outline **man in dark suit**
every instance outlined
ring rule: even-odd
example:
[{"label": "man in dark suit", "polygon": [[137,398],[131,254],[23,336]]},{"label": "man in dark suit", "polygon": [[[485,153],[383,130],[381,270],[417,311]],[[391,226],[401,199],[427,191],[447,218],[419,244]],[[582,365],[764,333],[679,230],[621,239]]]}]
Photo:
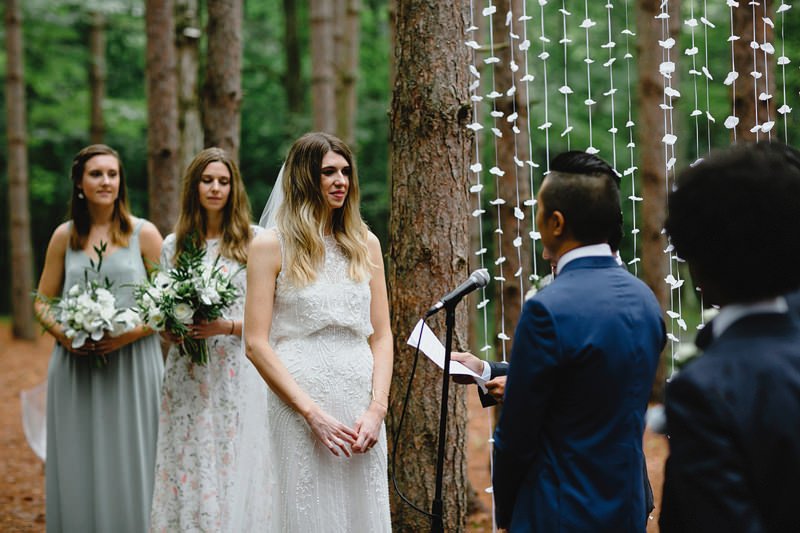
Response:
[{"label": "man in dark suit", "polygon": [[644,415],[665,333],[659,307],[652,293],[643,283],[619,267],[606,240],[620,221],[619,191],[612,176],[553,171],[547,175],[538,195],[537,225],[546,251],[557,263],[558,276],[525,304],[515,335],[502,413],[494,439],[495,457],[493,480],[497,525],[516,531],[643,531],[645,514],[643,441]]},{"label": "man in dark suit", "polygon": [[674,376],[667,387],[665,406],[670,453],[666,466],[660,524],[662,532],[775,532],[800,531],[800,515],[795,507],[800,499],[800,357],[800,295],[790,292],[800,287],[800,171],[798,153],[776,142],[739,146],[713,155],[681,174],[669,200],[669,216],[665,226],[677,253],[688,262],[694,284],[702,289],[705,303],[719,305],[722,309],[697,339],[704,353]]}]

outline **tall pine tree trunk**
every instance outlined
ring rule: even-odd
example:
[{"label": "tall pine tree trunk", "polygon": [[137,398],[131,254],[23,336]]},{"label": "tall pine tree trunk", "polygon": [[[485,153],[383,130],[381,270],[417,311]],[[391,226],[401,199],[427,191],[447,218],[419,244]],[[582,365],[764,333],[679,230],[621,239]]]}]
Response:
[{"label": "tall pine tree trunk", "polygon": [[[527,164],[519,168],[514,159],[524,162],[530,160],[526,126],[528,116],[526,106],[524,84],[519,83],[522,70],[518,71],[517,91],[510,96],[506,93],[512,88],[514,81],[510,66],[512,60],[518,65],[524,65],[524,58],[518,47],[521,40],[515,40],[513,46],[509,46],[509,28],[506,24],[506,14],[511,10],[513,14],[511,21],[514,35],[522,35],[521,23],[518,19],[522,14],[522,0],[499,0],[495,3],[497,10],[493,16],[493,37],[500,63],[495,65],[495,89],[504,95],[496,99],[497,110],[504,114],[496,123],[503,136],[497,140],[497,165],[506,174],[499,178],[498,198],[504,199],[506,203],[500,206],[500,222],[504,232],[500,235],[501,249],[498,255],[506,258],[502,265],[505,281],[502,286],[502,306],[496,305],[496,315],[497,332],[503,331],[513,339],[513,333],[521,313],[523,294],[520,281],[526,282],[531,270],[531,242],[524,222],[515,216],[515,205],[524,213],[526,209],[523,202],[530,197],[529,168]],[[518,233],[522,238],[519,248],[513,246]],[[506,119],[516,112],[519,117],[511,123]],[[516,124],[520,131],[516,138],[512,129]],[[510,357],[511,340],[505,346]],[[494,273],[497,277],[501,272],[496,268]],[[500,283],[497,287],[500,293]],[[502,322],[504,329],[500,328]]]},{"label": "tall pine tree trunk", "polygon": [[180,138],[179,145],[179,165],[180,173],[184,172],[194,157],[203,147],[203,130],[199,104],[198,83],[199,41],[202,33],[199,27],[198,0],[176,0],[175,7],[177,76],[178,90],[178,126]]},{"label": "tall pine tree trunk", "polygon": [[[661,141],[664,134],[663,110],[658,106],[663,103],[664,85],[659,66],[662,61],[662,48],[653,44],[662,39],[662,21],[655,18],[660,12],[661,0],[637,0],[637,42],[639,79],[638,86],[639,109],[637,129],[638,135],[637,143],[641,159],[640,175],[642,182],[642,261],[643,279],[654,293],[662,309],[666,310],[669,306],[669,295],[665,281],[669,257],[665,254],[666,240],[662,232],[666,216],[667,186],[665,182],[665,161],[664,147]],[[681,22],[679,0],[671,0],[670,5],[669,33],[674,39],[678,37]],[[661,396],[665,376],[663,360],[658,369],[653,393],[656,398]],[[676,63],[681,60],[674,48],[671,59]],[[671,84],[677,88],[677,68]]]},{"label": "tall pine tree trunk", "polygon": [[35,338],[36,332],[31,294],[33,287],[33,275],[28,183],[26,105],[24,75],[24,55],[21,6],[19,0],[7,0],[5,4],[5,28],[7,65],[6,70],[6,111],[7,115],[9,210],[10,225],[11,267],[12,333],[14,337],[31,340]]},{"label": "tall pine tree trunk", "polygon": [[149,217],[163,235],[171,232],[177,217],[180,177],[179,163],[176,64],[174,40],[174,13],[172,0],[146,0],[146,12],[145,19],[147,39],[146,54],[146,73],[148,109],[148,171]]},{"label": "tall pine tree trunk", "polygon": [[93,11],[89,13],[90,19],[89,51],[90,57],[89,79],[90,85],[90,141],[94,144],[104,143],[105,129],[103,110],[103,104],[105,97],[106,69],[106,49],[105,27],[106,23],[105,16],[101,11]]},{"label": "tall pine tree trunk", "polygon": [[[773,28],[763,22],[765,1],[767,8],[767,16],[774,21],[774,0],[761,0],[756,7],[743,0],[733,11],[733,32],[741,38],[734,42],[734,63],[739,76],[736,82],[736,93],[734,99],[734,108],[740,120],[736,130],[736,141],[766,141],[768,137],[767,133],[750,131],[757,124],[762,125],[768,121],[776,121],[775,99],[760,100],[759,95],[764,94],[775,95],[776,82],[774,54],[767,54],[766,63],[763,49],[753,50],[750,44],[754,42],[759,45],[773,42]],[[752,76],[751,72],[757,72],[762,75],[757,79]]]},{"label": "tall pine tree trunk", "polygon": [[297,114],[303,110],[303,90],[301,74],[300,45],[298,29],[297,0],[283,0],[284,14],[285,19],[284,48],[286,56],[286,70],[284,80],[284,85],[287,97],[287,105],[290,113]]},{"label": "tall pine tree trunk", "polygon": [[[470,120],[470,106],[467,92],[469,55],[463,41],[468,22],[467,7],[461,0],[410,0],[397,3],[396,26],[396,73],[390,122],[392,153],[392,201],[390,223],[389,283],[392,306],[392,329],[395,333],[395,359],[390,416],[387,420],[390,437],[396,432],[404,394],[410,375],[413,351],[404,343],[415,323],[435,299],[465,279],[468,274],[469,246],[468,167],[471,139],[466,126]],[[394,471],[400,488],[420,506],[429,510],[434,494],[442,372],[426,359],[419,363],[402,432],[399,436],[399,465]],[[444,479],[444,522],[446,531],[464,531],[467,511],[467,476],[465,450],[466,418],[465,386],[450,385]],[[430,521],[412,509],[392,493],[393,524],[396,531],[426,531],[430,526]],[[468,305],[464,302],[457,308],[454,349],[467,346]],[[444,336],[443,316],[431,321],[434,330]]]},{"label": "tall pine tree trunk", "polygon": [[357,107],[357,86],[359,55],[360,14],[361,7],[360,0],[337,0],[338,8],[340,15],[335,18],[342,23],[337,32],[336,63],[336,108],[337,136],[352,146],[355,141],[355,130]]},{"label": "tall pine tree trunk", "polygon": [[208,43],[203,105],[203,118],[206,147],[217,146],[226,150],[234,160],[238,160],[238,154],[240,143],[240,108],[242,97],[241,81],[242,47],[241,29],[242,25],[242,0],[208,0]]},{"label": "tall pine tree trunk", "polygon": [[310,0],[311,42],[311,54],[312,74],[311,78],[313,125],[315,130],[336,134],[337,130],[336,98],[334,20],[335,10],[335,3],[331,0]]}]

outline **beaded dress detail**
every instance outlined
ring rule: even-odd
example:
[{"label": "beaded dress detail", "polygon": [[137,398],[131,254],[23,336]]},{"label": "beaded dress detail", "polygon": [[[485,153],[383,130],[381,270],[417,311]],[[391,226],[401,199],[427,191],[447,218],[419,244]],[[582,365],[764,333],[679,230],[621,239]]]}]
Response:
[{"label": "beaded dress detail", "polygon": [[[371,403],[373,356],[367,340],[373,331],[370,319],[371,294],[368,280],[356,282],[348,277],[349,263],[333,237],[325,237],[325,261],[314,282],[304,287],[295,287],[285,275],[283,267],[277,279],[270,344],[297,383],[326,412],[351,428]],[[305,420],[271,392],[268,404],[272,451],[271,457],[278,462],[273,531],[349,532],[354,531],[382,532],[391,530],[388,492],[387,447],[384,427],[376,445],[365,454],[354,454],[349,458],[334,455],[316,439]]]}]

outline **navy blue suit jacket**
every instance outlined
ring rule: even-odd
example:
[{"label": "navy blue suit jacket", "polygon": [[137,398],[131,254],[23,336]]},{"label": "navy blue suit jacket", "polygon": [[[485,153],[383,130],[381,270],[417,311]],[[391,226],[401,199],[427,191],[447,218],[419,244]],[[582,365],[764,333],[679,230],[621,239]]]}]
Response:
[{"label": "navy blue suit jacket", "polygon": [[591,531],[596,532],[645,531],[644,462],[642,447],[645,410],[653,382],[659,354],[665,343],[665,330],[658,304],[649,287],[620,267],[612,257],[586,257],[570,261],[552,283],[526,302],[515,335],[503,407],[495,438],[495,456],[493,482],[497,524],[513,531]]},{"label": "navy blue suit jacket", "polygon": [[705,349],[704,354],[681,371],[668,385],[666,400],[667,429],[670,437],[670,452],[665,471],[665,481],[660,520],[661,532],[769,532],[800,531],[800,515],[796,507],[800,494],[800,383],[800,294],[786,296],[790,306],[790,314],[767,313],[748,316],[735,322]]}]

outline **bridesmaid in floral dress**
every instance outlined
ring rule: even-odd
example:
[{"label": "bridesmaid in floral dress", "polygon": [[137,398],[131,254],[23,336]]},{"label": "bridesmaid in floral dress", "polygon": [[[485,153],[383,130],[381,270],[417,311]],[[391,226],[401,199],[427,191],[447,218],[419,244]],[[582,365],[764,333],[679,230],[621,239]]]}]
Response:
[{"label": "bridesmaid in floral dress", "polygon": [[223,270],[234,274],[234,282],[241,293],[222,319],[190,326],[192,337],[208,341],[209,362],[205,365],[194,364],[189,357],[180,355],[177,345],[173,342],[166,361],[158,435],[155,488],[151,518],[151,531],[232,531],[244,528],[236,497],[244,492],[255,499],[248,504],[256,521],[258,509],[267,509],[265,501],[270,494],[265,482],[243,478],[246,473],[261,474],[264,470],[244,468],[238,462],[242,449],[242,402],[248,398],[247,390],[264,394],[260,389],[248,386],[247,374],[254,371],[241,350],[242,320],[246,278],[244,270],[249,242],[259,228],[250,224],[250,206],[237,165],[223,149],[209,148],[199,153],[189,166],[183,180],[180,215],[174,232],[166,237],[161,256],[162,268],[170,268],[181,253],[184,239],[193,233],[206,250],[205,260],[210,263],[216,259]]}]

